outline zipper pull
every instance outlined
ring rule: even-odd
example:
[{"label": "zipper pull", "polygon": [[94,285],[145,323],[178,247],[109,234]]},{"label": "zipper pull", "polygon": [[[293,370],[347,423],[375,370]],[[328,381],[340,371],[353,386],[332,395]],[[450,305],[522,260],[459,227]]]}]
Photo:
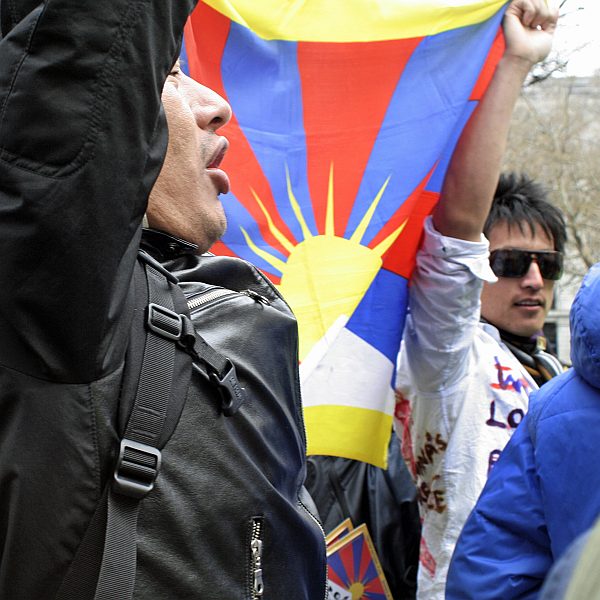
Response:
[{"label": "zipper pull", "polygon": [[257,539],[252,541],[251,546],[254,567],[253,574],[253,590],[255,597],[262,597],[264,590],[264,586],[262,576],[262,570],[261,566],[262,556],[262,541]]},{"label": "zipper pull", "polygon": [[251,554],[252,591],[252,600],[257,600],[263,597],[264,591],[264,586],[262,572],[262,563],[263,543],[261,538],[262,532],[262,518],[254,518],[252,521],[252,533],[250,546]]},{"label": "zipper pull", "polygon": [[254,570],[254,593],[257,598],[263,596],[264,588],[262,577],[262,569]]},{"label": "zipper pull", "polygon": [[248,289],[241,292],[240,293],[247,296],[264,305],[268,306],[271,304],[269,300],[264,296],[252,290]]}]

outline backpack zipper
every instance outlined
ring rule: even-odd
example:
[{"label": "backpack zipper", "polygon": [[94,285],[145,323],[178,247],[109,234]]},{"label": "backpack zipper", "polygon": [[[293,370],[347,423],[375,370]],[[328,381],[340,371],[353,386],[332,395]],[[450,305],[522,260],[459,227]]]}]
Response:
[{"label": "backpack zipper", "polygon": [[240,295],[245,295],[264,305],[270,305],[270,301],[264,296],[252,290],[246,290],[239,292],[237,292],[223,288],[215,287],[188,299],[187,304],[190,311],[194,310],[213,302],[224,299],[227,297],[234,297]]},{"label": "backpack zipper", "polygon": [[188,299],[187,304],[190,311],[198,308],[212,302],[223,298],[227,296],[234,296],[238,293],[224,288],[213,288],[204,292],[203,292],[198,295]]},{"label": "backpack zipper", "polygon": [[250,570],[251,578],[250,582],[251,596],[251,600],[258,600],[263,597],[264,591],[264,586],[262,574],[262,556],[263,550],[262,529],[263,517],[256,517],[252,519],[252,527],[250,543]]}]

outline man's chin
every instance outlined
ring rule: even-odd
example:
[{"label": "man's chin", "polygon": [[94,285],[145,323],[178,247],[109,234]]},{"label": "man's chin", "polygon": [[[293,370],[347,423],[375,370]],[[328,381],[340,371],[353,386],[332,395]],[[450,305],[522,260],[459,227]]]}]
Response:
[{"label": "man's chin", "polygon": [[510,328],[506,329],[508,332],[518,336],[528,338],[533,336],[537,334],[542,330],[543,326],[543,322],[535,321],[537,322],[513,323]]},{"label": "man's chin", "polygon": [[208,251],[219,241],[220,241],[226,232],[227,224],[225,217],[223,219],[213,223],[213,227],[209,230],[205,231],[202,237],[198,236],[194,242],[198,247],[197,254],[202,254]]}]

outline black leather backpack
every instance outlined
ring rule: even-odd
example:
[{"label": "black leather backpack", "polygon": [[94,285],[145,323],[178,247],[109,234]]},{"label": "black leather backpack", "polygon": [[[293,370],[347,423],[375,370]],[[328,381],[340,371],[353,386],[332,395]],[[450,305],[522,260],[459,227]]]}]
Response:
[{"label": "black leather backpack", "polygon": [[[303,486],[305,445],[296,366],[290,379],[277,363],[295,361],[295,336],[282,331],[293,324],[293,316],[276,291],[252,265],[236,259],[182,253],[166,267],[142,250],[134,276],[138,306],[135,313],[119,408],[120,443],[115,451],[113,474],[57,597],[100,600],[190,597],[189,582],[168,583],[173,574],[152,572],[145,563],[157,564],[178,545],[173,529],[180,527],[181,554],[174,557],[182,566],[189,561],[189,573],[212,588],[197,591],[196,598],[280,598],[283,589],[289,599],[325,598],[324,535],[311,499]],[[207,442],[194,463],[183,469],[178,448],[195,442],[193,435],[179,432],[189,426],[187,404],[200,402],[204,425],[196,434]],[[170,480],[189,476],[191,505],[168,505],[171,500]],[[207,536],[197,557],[185,553],[194,529],[186,530],[185,523],[196,521]],[[219,499],[225,495],[240,514],[219,512]],[[237,539],[220,533],[235,530],[237,520],[248,530]],[[148,504],[160,506],[153,516],[144,514]],[[219,554],[230,559],[225,570]],[[248,356],[248,347],[256,347],[256,356]],[[170,515],[172,525],[162,521],[162,515]],[[198,283],[198,268],[202,271],[204,283]],[[206,509],[211,518],[195,515]],[[230,288],[215,284],[229,282]]]}]

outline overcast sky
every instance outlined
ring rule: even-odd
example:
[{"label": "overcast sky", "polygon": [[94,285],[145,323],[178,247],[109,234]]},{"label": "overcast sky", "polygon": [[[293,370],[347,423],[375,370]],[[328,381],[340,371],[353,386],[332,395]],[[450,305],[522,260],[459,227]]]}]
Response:
[{"label": "overcast sky", "polygon": [[[559,28],[557,32],[554,46],[557,51],[562,54],[570,55],[567,74],[581,76],[590,75],[600,69],[600,0],[567,0],[561,11],[564,15],[559,23]],[[575,11],[579,6],[581,10]],[[585,45],[582,49],[578,49]]]}]

